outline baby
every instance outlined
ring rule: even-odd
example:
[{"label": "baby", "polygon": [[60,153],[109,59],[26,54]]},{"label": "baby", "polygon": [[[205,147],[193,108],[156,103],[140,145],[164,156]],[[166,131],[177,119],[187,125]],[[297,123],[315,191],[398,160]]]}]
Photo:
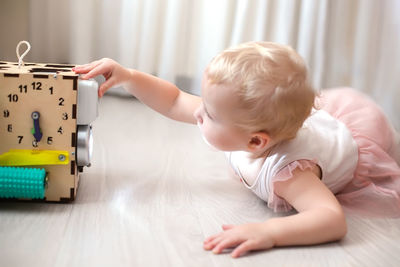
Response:
[{"label": "baby", "polygon": [[204,249],[219,253],[228,248],[233,248],[232,257],[238,257],[251,250],[269,249],[278,246],[315,244],[338,240],[345,236],[347,230],[345,217],[342,205],[348,210],[371,215],[400,216],[400,139],[379,108],[370,99],[355,91],[347,88],[325,91],[317,96],[310,84],[305,64],[301,57],[290,47],[268,42],[250,42],[225,50],[214,58],[205,70],[202,85],[202,98],[181,91],[171,83],[136,70],[124,68],[111,59],[104,59],[74,68],[75,73],[82,74],[82,80],[102,75],[107,79],[99,88],[100,97],[112,86],[123,85],[126,90],[153,109],[173,119],[198,125],[205,140],[215,148],[225,152],[231,165],[244,184],[276,211],[288,211],[293,208],[298,212],[285,217],[272,218],[264,222],[239,225],[222,225],[222,232],[204,239]]}]

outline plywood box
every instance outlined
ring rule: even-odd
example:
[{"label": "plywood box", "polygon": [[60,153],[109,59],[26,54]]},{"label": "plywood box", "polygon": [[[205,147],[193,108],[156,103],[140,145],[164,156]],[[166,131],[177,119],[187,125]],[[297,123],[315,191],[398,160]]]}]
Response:
[{"label": "plywood box", "polygon": [[[44,201],[64,202],[73,200],[76,196],[79,180],[79,174],[83,167],[91,163],[80,164],[77,160],[79,127],[77,122],[78,110],[79,76],[72,71],[72,65],[26,63],[18,68],[18,63],[8,62],[0,62],[0,155],[6,156],[11,150],[36,152],[41,155],[42,163],[36,163],[32,166],[23,166],[32,168],[39,167],[45,169],[47,174]],[[59,164],[48,161],[42,156],[53,151],[64,151],[59,156]],[[93,86],[97,92],[97,82]],[[0,166],[5,166],[5,163],[0,161]],[[84,140],[91,137],[83,135]],[[86,134],[91,135],[91,127],[88,133]],[[32,164],[28,158],[27,164]],[[86,147],[80,149],[92,149]],[[40,114],[39,118],[34,116]]]}]

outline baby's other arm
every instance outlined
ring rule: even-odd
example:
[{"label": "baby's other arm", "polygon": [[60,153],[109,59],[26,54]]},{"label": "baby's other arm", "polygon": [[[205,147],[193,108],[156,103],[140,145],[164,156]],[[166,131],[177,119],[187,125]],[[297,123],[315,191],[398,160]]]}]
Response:
[{"label": "baby's other arm", "polygon": [[240,225],[223,225],[224,232],[217,234],[206,239],[204,243],[204,248],[208,250],[212,249],[214,253],[220,253],[225,249],[231,247],[236,247],[231,254],[233,257],[237,257],[248,251],[253,250],[267,249],[277,246],[302,245],[308,245],[322,243],[341,239],[347,233],[347,228],[344,214],[342,209],[336,198],[331,192],[312,171],[294,170],[294,177],[286,181],[275,183],[275,193],[289,202],[299,213],[290,216],[284,217],[273,218],[261,223],[252,223]]},{"label": "baby's other arm", "polygon": [[296,168],[293,178],[286,181],[275,183],[275,193],[290,203],[299,213],[288,217],[276,218],[270,220],[271,227],[275,226],[275,241],[277,246],[294,245],[303,245],[323,243],[338,240],[344,237],[347,231],[347,227],[344,213],[342,208],[335,196],[325,185],[312,171],[308,170],[302,171]]},{"label": "baby's other arm", "polygon": [[186,93],[178,89],[174,84],[156,77],[133,69],[124,68],[112,59],[104,58],[85,65],[78,66],[73,69],[77,74],[85,74],[80,78],[85,79],[93,78],[99,75],[103,75],[106,80],[99,88],[99,96],[102,97],[107,90],[113,86],[122,85],[126,90],[148,106],[166,116],[172,119],[190,123],[197,124],[193,114],[201,102],[201,98],[197,96]]}]

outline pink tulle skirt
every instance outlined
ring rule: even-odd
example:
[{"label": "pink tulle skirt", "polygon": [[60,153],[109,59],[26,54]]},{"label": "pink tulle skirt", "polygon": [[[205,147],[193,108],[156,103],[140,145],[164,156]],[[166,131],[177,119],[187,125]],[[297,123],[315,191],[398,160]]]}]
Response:
[{"label": "pink tulle skirt", "polygon": [[[370,216],[400,217],[400,135],[393,129],[381,109],[369,98],[361,93],[349,88],[340,88],[336,89],[324,90],[316,102],[318,107],[324,110],[345,124],[351,132],[358,147],[359,157],[353,180],[345,186],[336,196],[347,212]],[[314,161],[300,160],[291,163],[283,169],[273,178],[272,182],[283,181],[291,178],[294,169],[299,168],[303,170],[313,167]],[[267,204],[276,211],[289,211],[292,207],[273,192]]]},{"label": "pink tulle skirt", "polygon": [[400,217],[400,136],[390,124],[381,109],[369,98],[361,93],[349,88],[324,90],[319,100],[320,107],[345,124],[352,133],[354,139],[358,146],[359,156],[357,167],[353,179],[341,192],[336,195],[338,199],[347,210],[366,215]]}]

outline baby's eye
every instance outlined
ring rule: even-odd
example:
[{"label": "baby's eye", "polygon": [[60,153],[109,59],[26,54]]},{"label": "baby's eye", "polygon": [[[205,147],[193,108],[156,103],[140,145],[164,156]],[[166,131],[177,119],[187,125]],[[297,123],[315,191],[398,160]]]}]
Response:
[{"label": "baby's eye", "polygon": [[207,117],[212,120],[213,119],[211,115],[209,113],[205,105],[204,104],[203,102],[203,109]]},{"label": "baby's eye", "polygon": [[206,110],[206,116],[210,119],[212,120],[212,118],[208,112]]}]

